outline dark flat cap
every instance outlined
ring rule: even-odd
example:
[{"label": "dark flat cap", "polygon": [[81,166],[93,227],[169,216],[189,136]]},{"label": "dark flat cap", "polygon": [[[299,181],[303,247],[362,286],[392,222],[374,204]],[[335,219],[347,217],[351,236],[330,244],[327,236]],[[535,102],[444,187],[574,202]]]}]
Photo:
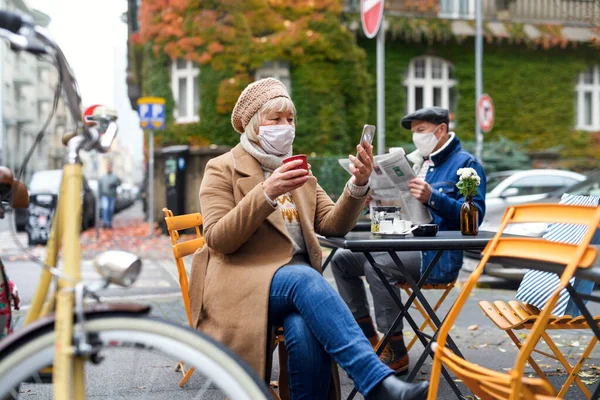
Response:
[{"label": "dark flat cap", "polygon": [[423,108],[412,113],[406,116],[401,120],[401,124],[405,129],[410,130],[411,128],[411,122],[416,121],[423,121],[430,122],[435,124],[439,124],[444,123],[448,125],[449,123],[449,110],[439,107],[429,107],[427,108]]}]

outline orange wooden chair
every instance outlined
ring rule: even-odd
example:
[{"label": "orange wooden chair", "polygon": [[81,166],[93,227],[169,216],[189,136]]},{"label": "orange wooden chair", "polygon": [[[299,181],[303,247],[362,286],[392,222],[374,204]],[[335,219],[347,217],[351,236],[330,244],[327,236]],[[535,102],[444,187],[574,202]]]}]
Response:
[{"label": "orange wooden chair", "polygon": [[[425,283],[420,290],[439,290],[443,292],[433,308],[435,313],[441,306],[454,286],[455,286],[456,280],[452,281],[452,282],[440,284],[435,284]],[[428,325],[434,332],[438,329],[431,320],[431,318],[424,309],[417,298],[415,298],[412,306],[410,307],[415,309],[423,316],[424,320],[419,328],[422,332]],[[405,291],[409,299],[412,294],[411,286],[406,283],[397,283],[396,286]],[[419,338],[415,335],[407,346],[407,351],[409,351],[417,340]]]},{"label": "orange wooden chair", "polygon": [[[531,353],[549,325],[552,311],[558,300],[560,291],[568,285],[570,279],[578,268],[591,268],[599,252],[589,244],[600,222],[600,207],[593,207],[552,204],[529,204],[509,208],[504,216],[499,230],[484,250],[481,262],[471,275],[441,327],[437,340],[433,347],[435,354],[428,400],[435,400],[437,396],[442,365],[447,367],[476,395],[483,399],[536,400],[555,399],[558,394],[546,379],[524,377],[525,363],[531,359]],[[526,340],[520,347],[513,369],[506,373],[497,372],[462,359],[446,347],[446,341],[450,330],[478,280],[486,264],[500,258],[508,258],[526,263],[531,267],[537,265],[552,264],[564,266],[559,286],[550,298],[545,309],[541,311],[531,326],[531,331]],[[586,225],[587,231],[580,244],[574,245],[548,241],[542,238],[501,237],[503,232],[509,223],[549,222]]]},{"label": "orange wooden chair", "polygon": [[[188,278],[182,258],[194,254],[196,250],[202,247],[206,243],[200,231],[203,222],[201,213],[195,213],[178,216],[174,216],[171,210],[164,208],[162,209],[172,245],[174,257],[176,262],[181,292],[189,324],[193,329],[190,307]],[[276,331],[276,335],[274,339],[274,345],[278,347],[280,368],[279,381],[278,379],[279,394],[275,393],[272,385],[269,386],[272,395],[279,400],[286,400],[290,398],[289,391],[287,368],[287,353],[284,342],[283,331],[281,328]],[[186,383],[194,371],[193,367],[186,371],[183,361],[179,362],[176,371],[181,372],[183,377],[179,383],[180,388]],[[196,238],[181,242],[179,231],[188,229],[195,229],[196,234]]]},{"label": "orange wooden chair", "polygon": [[[179,216],[174,216],[171,210],[164,208],[162,210],[164,215],[166,224],[171,240],[173,252],[177,268],[180,287],[189,325],[194,328],[191,315],[190,306],[189,289],[187,273],[183,261],[183,257],[193,254],[198,249],[205,245],[205,240],[201,234],[200,228],[202,225],[202,215],[199,213],[188,214]],[[179,383],[180,387],[184,385],[193,373],[194,369],[185,370],[184,364],[181,360],[175,370],[181,372],[183,377]],[[180,238],[179,231],[195,228],[197,238],[179,243]]]}]

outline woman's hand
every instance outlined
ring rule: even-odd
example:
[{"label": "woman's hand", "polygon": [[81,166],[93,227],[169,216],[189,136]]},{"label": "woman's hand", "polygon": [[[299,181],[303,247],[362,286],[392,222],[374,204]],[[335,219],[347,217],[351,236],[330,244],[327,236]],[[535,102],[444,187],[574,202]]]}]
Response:
[{"label": "woman's hand", "polygon": [[294,169],[302,165],[303,160],[294,160],[274,170],[272,175],[263,183],[264,192],[271,200],[275,200],[278,197],[290,191],[302,186],[309,178],[308,170],[302,169]]},{"label": "woman's hand", "polygon": [[353,183],[358,186],[363,186],[367,185],[370,176],[373,170],[374,163],[373,158],[373,146],[369,144],[365,143],[366,148],[361,145],[357,145],[357,149],[359,158],[349,154],[350,163],[349,167],[353,175]]}]

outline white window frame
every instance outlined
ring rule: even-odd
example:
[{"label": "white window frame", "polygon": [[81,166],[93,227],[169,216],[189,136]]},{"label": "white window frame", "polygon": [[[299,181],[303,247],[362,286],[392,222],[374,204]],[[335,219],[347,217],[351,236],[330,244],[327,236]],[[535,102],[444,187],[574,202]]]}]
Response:
[{"label": "white window frame", "polygon": [[[176,105],[173,112],[176,123],[190,123],[199,121],[198,107],[194,107],[195,102],[194,95],[194,78],[199,77],[200,69],[191,61],[185,59],[185,67],[181,68],[177,67],[177,60],[173,60],[171,63],[171,88]],[[186,79],[186,91],[187,111],[186,115],[179,116],[179,108],[177,104],[179,97],[179,79],[183,79]],[[197,100],[198,106],[201,103],[199,97]],[[200,95],[198,87],[198,96]]]},{"label": "white window frame", "polygon": [[[577,119],[576,128],[580,130],[593,131],[600,131],[600,65],[596,65],[592,67],[592,83],[584,83],[584,75],[587,71],[579,73],[576,88],[576,109]],[[591,107],[591,117],[592,115],[591,125],[585,123],[585,94],[590,92],[592,96]]]},{"label": "white window frame", "polygon": [[278,60],[274,60],[276,61],[271,61],[272,65],[270,66],[266,66],[266,61],[263,66],[256,70],[255,76],[255,80],[271,77],[275,78],[281,81],[286,87],[289,94],[291,95],[291,84],[290,67],[288,62]]},{"label": "white window frame", "polygon": [[[441,107],[448,109],[452,112],[455,110],[450,110],[450,89],[457,85],[456,79],[450,79],[450,70],[454,68],[449,62],[441,58],[430,56],[424,56],[415,58],[410,62],[407,75],[403,83],[407,89],[407,114],[416,111],[415,96],[417,87],[423,87],[423,108],[433,106],[434,97],[433,94],[434,88],[441,88]],[[425,59],[425,78],[417,78],[415,74],[415,61]],[[437,60],[441,61],[442,71],[442,77],[433,79],[433,71],[432,64],[433,60]]]},{"label": "white window frame", "polygon": [[[467,19],[471,20],[475,19],[475,0],[440,0],[440,11],[438,14],[438,18],[459,19]],[[461,11],[461,2],[467,4],[467,8],[466,13]],[[444,5],[449,5],[450,11],[444,10]]]}]

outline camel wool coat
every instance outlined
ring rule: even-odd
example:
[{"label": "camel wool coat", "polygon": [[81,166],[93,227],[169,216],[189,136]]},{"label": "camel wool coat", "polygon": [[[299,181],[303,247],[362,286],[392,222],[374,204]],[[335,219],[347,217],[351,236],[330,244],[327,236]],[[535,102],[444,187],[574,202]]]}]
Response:
[{"label": "camel wool coat", "polygon": [[[208,162],[199,194],[206,244],[194,254],[190,278],[190,297],[193,322],[198,329],[226,345],[243,359],[264,379],[267,362],[267,332],[268,304],[271,281],[276,271],[291,260],[293,247],[279,209],[271,207],[263,191],[264,174],[258,161],[243,149],[239,144],[231,151]],[[353,197],[346,187],[336,205],[318,184],[316,178],[311,176],[305,184],[291,193],[297,208],[308,255],[313,268],[321,272],[322,256],[316,233],[327,236],[344,236],[354,227],[365,202],[365,197],[359,198]]]}]

